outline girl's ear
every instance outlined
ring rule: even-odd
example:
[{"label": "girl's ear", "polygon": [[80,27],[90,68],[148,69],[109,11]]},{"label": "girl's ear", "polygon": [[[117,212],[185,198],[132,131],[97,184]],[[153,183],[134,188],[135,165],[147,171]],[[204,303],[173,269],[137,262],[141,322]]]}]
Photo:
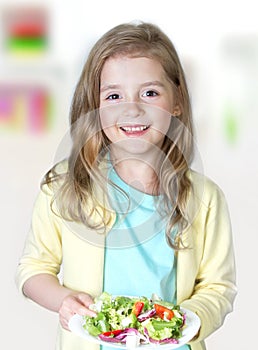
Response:
[{"label": "girl's ear", "polygon": [[176,105],[173,109],[172,115],[175,116],[180,116],[182,112],[181,113],[181,109],[179,105]]}]

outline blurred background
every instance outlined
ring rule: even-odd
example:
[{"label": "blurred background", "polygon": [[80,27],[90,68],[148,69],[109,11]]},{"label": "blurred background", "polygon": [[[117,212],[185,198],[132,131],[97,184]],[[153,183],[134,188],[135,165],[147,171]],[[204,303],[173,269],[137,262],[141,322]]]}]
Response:
[{"label": "blurred background", "polygon": [[184,66],[191,95],[195,122],[197,146],[200,156],[194,166],[220,185],[227,198],[231,214],[237,267],[238,293],[233,312],[226,318],[224,326],[207,339],[208,350],[232,348],[238,350],[253,348],[256,333],[257,315],[255,271],[257,264],[257,232],[258,164],[257,160],[258,138],[258,27],[256,1],[207,1],[203,0],[187,1],[116,1],[64,1],[60,0],[24,1],[0,0],[0,152],[1,166],[0,177],[2,241],[0,259],[2,285],[1,290],[1,338],[7,349],[54,349],[57,315],[23,299],[17,292],[14,282],[15,271],[29,227],[33,205],[43,175],[63,153],[59,146],[67,133],[70,103],[82,66],[93,43],[107,30],[120,23],[135,20],[151,21],[160,26],[174,42]]}]

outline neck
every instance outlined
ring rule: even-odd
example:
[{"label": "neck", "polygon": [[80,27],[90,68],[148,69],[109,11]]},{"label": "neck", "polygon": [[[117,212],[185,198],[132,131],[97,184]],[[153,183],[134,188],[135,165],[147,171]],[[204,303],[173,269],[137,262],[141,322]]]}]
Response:
[{"label": "neck", "polygon": [[116,161],[116,159],[113,164],[118,174],[126,183],[135,188],[145,193],[156,195],[159,193],[158,188],[158,174],[151,164],[143,161],[144,160],[135,159],[131,158],[131,159],[120,160]]}]

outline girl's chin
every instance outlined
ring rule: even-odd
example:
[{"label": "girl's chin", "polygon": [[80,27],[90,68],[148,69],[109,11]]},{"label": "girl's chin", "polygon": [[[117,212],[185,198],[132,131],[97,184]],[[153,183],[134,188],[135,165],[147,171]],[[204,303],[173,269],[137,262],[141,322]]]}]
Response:
[{"label": "girl's chin", "polygon": [[124,156],[131,157],[137,155],[139,155],[140,159],[143,158],[148,155],[148,156],[152,155],[156,157],[158,152],[162,152],[160,148],[161,147],[156,146],[145,140],[137,138],[132,137],[125,140],[119,141],[116,142],[111,144],[111,151],[113,151],[115,155],[119,156],[119,158],[122,157],[126,157]]}]

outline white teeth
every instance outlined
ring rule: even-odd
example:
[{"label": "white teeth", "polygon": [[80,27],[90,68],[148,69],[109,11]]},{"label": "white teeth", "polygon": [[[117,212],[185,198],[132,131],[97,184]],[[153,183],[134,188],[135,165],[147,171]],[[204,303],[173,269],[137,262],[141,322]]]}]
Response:
[{"label": "white teeth", "polygon": [[121,127],[124,131],[129,132],[138,132],[146,130],[149,127],[147,126],[131,126],[133,127],[128,126],[124,126],[122,127]]}]

